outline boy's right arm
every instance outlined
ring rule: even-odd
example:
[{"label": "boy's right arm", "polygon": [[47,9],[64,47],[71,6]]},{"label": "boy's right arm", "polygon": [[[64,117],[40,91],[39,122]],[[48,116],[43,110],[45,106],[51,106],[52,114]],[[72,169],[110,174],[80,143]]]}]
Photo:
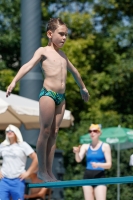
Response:
[{"label": "boy's right arm", "polygon": [[37,49],[35,53],[34,54],[34,55],[31,60],[22,66],[18,72],[9,86],[8,86],[6,94],[6,97],[8,97],[11,93],[13,89],[16,85],[17,82],[29,71],[41,60],[42,52],[44,49],[43,47],[39,47],[41,48]]}]

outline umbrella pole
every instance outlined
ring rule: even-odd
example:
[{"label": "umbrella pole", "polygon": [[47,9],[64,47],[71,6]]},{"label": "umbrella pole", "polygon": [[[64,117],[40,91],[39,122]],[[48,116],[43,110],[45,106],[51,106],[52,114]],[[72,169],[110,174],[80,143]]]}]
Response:
[{"label": "umbrella pole", "polygon": [[[117,146],[117,177],[120,177],[120,143],[118,143]],[[117,200],[120,200],[120,184],[117,184]]]}]

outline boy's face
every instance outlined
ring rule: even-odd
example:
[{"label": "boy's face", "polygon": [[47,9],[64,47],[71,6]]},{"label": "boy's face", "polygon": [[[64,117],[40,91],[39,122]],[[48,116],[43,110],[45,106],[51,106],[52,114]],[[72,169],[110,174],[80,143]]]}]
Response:
[{"label": "boy's face", "polygon": [[61,25],[59,26],[58,27],[54,32],[50,31],[48,31],[47,35],[50,40],[51,38],[51,42],[58,48],[64,47],[63,46],[65,42],[67,37],[68,31],[67,27],[65,25]]}]

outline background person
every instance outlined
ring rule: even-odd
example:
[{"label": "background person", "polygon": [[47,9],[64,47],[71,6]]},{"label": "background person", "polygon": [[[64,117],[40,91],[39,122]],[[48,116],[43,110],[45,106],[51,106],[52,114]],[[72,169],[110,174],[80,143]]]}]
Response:
[{"label": "background person", "polygon": [[129,166],[133,166],[133,153],[130,157],[129,164]]},{"label": "background person", "polygon": [[[29,188],[31,189],[27,192],[29,193],[24,195],[24,199],[35,200],[44,200],[47,194],[48,198],[46,199],[50,200],[52,190],[48,188]],[[37,172],[32,173],[28,178],[29,180],[30,178],[31,183],[40,183],[44,182],[37,177]]]},{"label": "background person", "polygon": [[[0,155],[3,159],[2,166],[0,173],[0,199],[2,200],[6,200],[10,199],[15,200],[23,200],[24,198],[25,183],[24,179],[25,179],[32,173],[37,169],[37,163],[38,165],[37,156],[33,149],[25,142],[24,142],[20,131],[17,127],[13,125],[9,125],[6,129],[5,131],[6,137],[5,141],[0,144]],[[27,171],[25,169],[27,158],[28,155],[32,160],[32,162],[30,166]]]},{"label": "background person", "polygon": [[[84,173],[84,179],[102,178],[105,176],[104,171],[105,173],[105,169],[110,169],[112,164],[111,151],[109,144],[101,142],[99,138],[101,134],[101,130],[99,125],[97,124],[92,124],[89,128],[88,132],[89,132],[92,142],[89,144],[84,144],[80,147],[73,147],[73,151],[75,154],[75,159],[77,162],[81,162],[86,155],[86,169]],[[83,186],[83,188],[84,196],[85,200],[95,200],[93,199],[100,200],[106,200],[106,196],[107,188],[105,185],[99,185],[95,186]]]}]

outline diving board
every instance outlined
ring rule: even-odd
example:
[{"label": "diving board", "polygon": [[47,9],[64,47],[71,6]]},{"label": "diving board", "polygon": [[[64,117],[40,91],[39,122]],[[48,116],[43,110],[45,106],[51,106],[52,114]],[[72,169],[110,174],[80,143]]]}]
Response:
[{"label": "diving board", "polygon": [[113,184],[120,184],[133,183],[133,176],[127,176],[125,177],[118,177],[104,178],[92,179],[76,180],[62,181],[52,182],[40,183],[32,184],[32,183],[27,185],[29,186],[27,187],[32,188],[39,188],[43,187],[48,188],[56,188],[73,187],[89,185],[91,186],[95,185],[99,185],[104,184],[102,185]]}]

